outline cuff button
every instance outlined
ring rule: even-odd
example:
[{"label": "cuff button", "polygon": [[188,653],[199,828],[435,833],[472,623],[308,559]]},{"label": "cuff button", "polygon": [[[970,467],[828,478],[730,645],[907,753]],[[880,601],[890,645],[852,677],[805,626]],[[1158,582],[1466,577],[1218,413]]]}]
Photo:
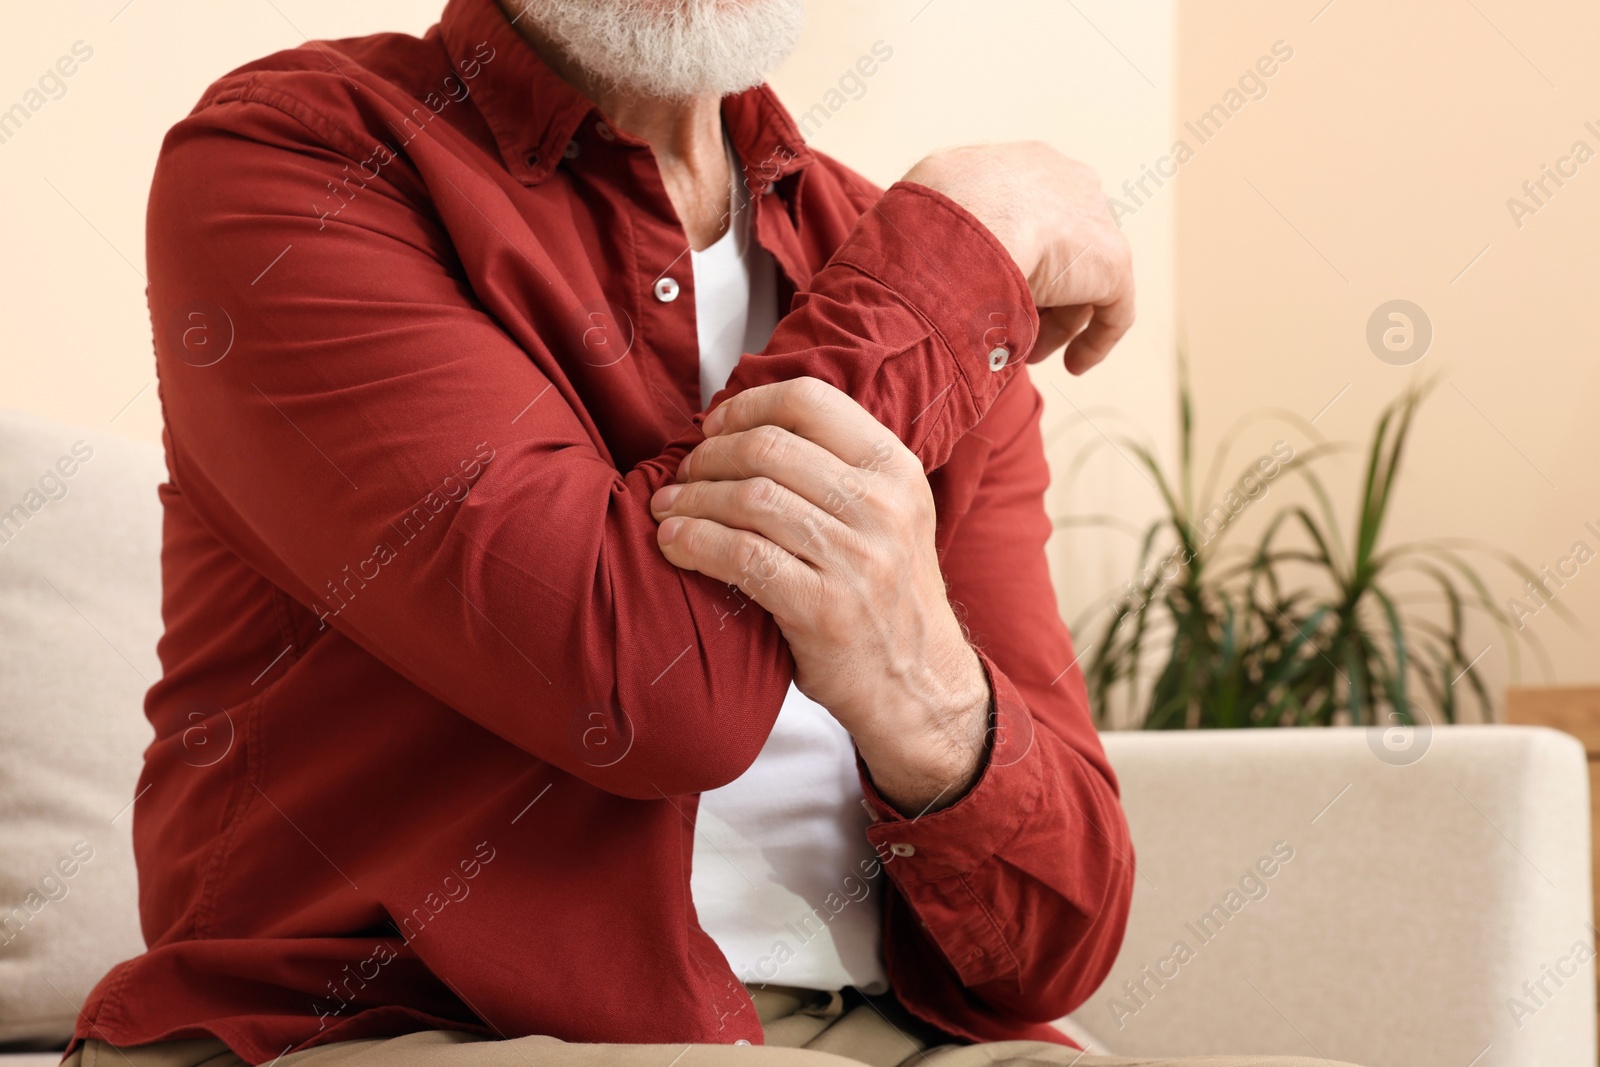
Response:
[{"label": "cuff button", "polygon": [[1010,350],[1003,346],[997,346],[990,351],[988,356],[989,368],[992,372],[997,372],[1007,366],[1011,355]]},{"label": "cuff button", "polygon": [[894,843],[890,845],[890,851],[894,856],[901,857],[908,857],[914,855],[916,850],[914,846],[908,843]]}]

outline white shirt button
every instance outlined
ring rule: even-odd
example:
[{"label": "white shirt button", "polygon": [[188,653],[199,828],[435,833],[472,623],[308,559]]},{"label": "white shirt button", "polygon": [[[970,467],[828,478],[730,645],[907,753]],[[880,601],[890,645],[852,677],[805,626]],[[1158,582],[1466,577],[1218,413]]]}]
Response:
[{"label": "white shirt button", "polygon": [[737,1046],[749,1046],[752,1044],[749,1040],[740,1038],[734,1041],[733,1044]]},{"label": "white shirt button", "polygon": [[655,282],[654,289],[654,294],[657,300],[663,303],[673,302],[678,296],[680,292],[680,285],[676,280],[670,277],[662,277]]},{"label": "white shirt button", "polygon": [[580,146],[575,139],[568,142],[563,152],[563,158],[570,160],[576,158],[580,152]]},{"label": "white shirt button", "polygon": [[908,843],[894,843],[890,845],[890,850],[892,854],[898,857],[908,857],[914,855],[916,850],[914,846]]},{"label": "white shirt button", "polygon": [[1011,354],[1009,349],[1003,346],[997,346],[989,352],[989,369],[993,372],[998,372],[1007,365]]},{"label": "white shirt button", "polygon": [[608,141],[615,141],[615,133],[607,123],[603,122],[597,122],[595,126],[595,133],[602,139]]}]

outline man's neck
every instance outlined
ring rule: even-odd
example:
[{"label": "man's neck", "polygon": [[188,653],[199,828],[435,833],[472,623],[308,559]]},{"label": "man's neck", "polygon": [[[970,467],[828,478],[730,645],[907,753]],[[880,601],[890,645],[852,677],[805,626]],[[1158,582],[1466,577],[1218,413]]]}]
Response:
[{"label": "man's neck", "polygon": [[701,251],[724,233],[731,213],[731,173],[724,145],[720,97],[712,92],[679,99],[648,96],[594,82],[587,72],[538,26],[531,16],[518,17],[522,10],[522,0],[498,0],[524,41],[561,77],[595,103],[614,126],[648,142],[655,155],[669,197],[693,249]]}]

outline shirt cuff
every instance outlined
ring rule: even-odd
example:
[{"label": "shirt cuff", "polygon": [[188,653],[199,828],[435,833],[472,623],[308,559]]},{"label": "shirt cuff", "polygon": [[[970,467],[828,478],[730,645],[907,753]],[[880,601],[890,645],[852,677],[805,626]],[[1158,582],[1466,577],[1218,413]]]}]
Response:
[{"label": "shirt cuff", "polygon": [[968,874],[1001,852],[1037,813],[1044,797],[1043,758],[1035,742],[1036,723],[1013,684],[980,649],[978,654],[991,687],[993,715],[989,729],[987,760],[976,783],[956,803],[930,814],[907,817],[898,811],[877,792],[862,761],[857,761],[865,805],[874,822],[865,830],[881,861],[903,889]]},{"label": "shirt cuff", "polygon": [[925,185],[903,181],[895,183],[859,220],[855,230],[831,261],[853,267],[890,289],[927,321],[952,356],[960,381],[977,413],[986,411],[1008,378],[1023,366],[1039,334],[1039,316],[1028,282],[1008,251],[984,224],[952,199]]}]

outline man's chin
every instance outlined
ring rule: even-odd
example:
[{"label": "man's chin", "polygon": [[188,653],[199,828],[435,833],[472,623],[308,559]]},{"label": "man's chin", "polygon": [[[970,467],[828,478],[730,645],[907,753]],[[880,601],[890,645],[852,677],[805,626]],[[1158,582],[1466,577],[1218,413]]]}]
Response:
[{"label": "man's chin", "polygon": [[803,0],[528,0],[526,15],[599,85],[629,94],[673,98],[733,94],[761,83],[795,47],[803,20]]}]

